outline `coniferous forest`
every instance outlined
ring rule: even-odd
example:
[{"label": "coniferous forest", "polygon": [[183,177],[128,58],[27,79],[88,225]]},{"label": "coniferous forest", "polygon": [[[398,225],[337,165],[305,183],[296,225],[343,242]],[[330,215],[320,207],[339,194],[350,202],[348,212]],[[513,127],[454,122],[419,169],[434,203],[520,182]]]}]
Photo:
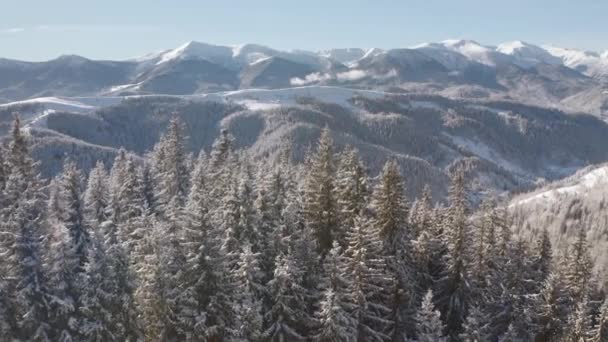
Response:
[{"label": "coniferous forest", "polygon": [[153,150],[143,157],[121,150],[111,167],[98,163],[87,176],[66,157],[63,172],[52,180],[42,179],[30,151],[30,139],[16,118],[10,136],[0,150],[0,341],[395,341],[608,341],[608,301],[605,294],[606,280],[596,278],[584,228],[566,250],[552,249],[548,231],[531,240],[518,235],[507,210],[497,200],[486,199],[477,208],[468,201],[467,178],[463,170],[453,171],[447,202],[434,202],[428,189],[415,199],[405,197],[404,178],[397,163],[389,160],[375,178],[369,174],[354,149],[335,147],[326,128],[301,165],[292,162],[288,147],[275,158],[255,159],[234,148],[232,136],[224,130],[211,149],[194,155],[187,151],[181,122],[175,117]]}]

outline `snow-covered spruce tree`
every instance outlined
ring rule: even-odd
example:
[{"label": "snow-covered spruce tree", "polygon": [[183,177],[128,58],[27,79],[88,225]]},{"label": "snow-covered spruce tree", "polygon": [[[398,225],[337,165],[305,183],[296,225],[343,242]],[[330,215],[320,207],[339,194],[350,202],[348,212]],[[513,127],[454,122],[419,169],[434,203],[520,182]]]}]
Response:
[{"label": "snow-covered spruce tree", "polygon": [[552,262],[552,247],[548,231],[545,227],[539,236],[534,249],[535,250],[534,259],[535,270],[536,270],[539,283],[542,283],[551,272]]},{"label": "snow-covered spruce tree", "polygon": [[212,148],[206,168],[207,177],[208,183],[207,182],[210,200],[210,209],[219,206],[218,202],[223,196],[226,189],[233,180],[235,173],[238,169],[236,164],[237,158],[234,151],[234,137],[226,130],[222,130],[220,135],[215,141]]},{"label": "snow-covered spruce tree", "polygon": [[75,272],[82,273],[87,257],[87,252],[89,240],[89,233],[88,228],[85,223],[83,201],[83,176],[74,163],[70,161],[65,161],[63,172],[58,181],[58,192],[59,208],[60,212],[58,216],[59,221],[65,226],[69,233],[70,242],[74,251],[75,256],[78,260],[78,265]]},{"label": "snow-covered spruce tree", "polygon": [[259,266],[258,259],[259,253],[253,253],[249,244],[246,244],[242,249],[237,266],[234,272],[233,276],[237,290],[234,295],[235,299],[236,323],[236,336],[246,341],[259,341],[263,326],[262,305],[262,294],[264,290],[264,286],[261,282],[261,272]]},{"label": "snow-covered spruce tree", "polygon": [[319,326],[318,331],[313,337],[314,341],[332,342],[355,341],[356,337],[356,323],[350,313],[352,306],[352,299],[349,295],[348,289],[349,283],[345,269],[348,260],[343,256],[341,248],[337,241],[334,241],[332,248],[323,261],[323,276],[321,281],[322,297],[315,314]]},{"label": "snow-covered spruce tree", "polygon": [[150,162],[149,160],[145,160],[142,165],[138,169],[138,177],[141,183],[141,189],[145,202],[146,208],[150,209],[155,208],[156,204],[154,200],[154,181],[152,172]]},{"label": "snow-covered spruce tree", "polygon": [[80,323],[83,317],[80,311],[81,297],[86,289],[85,276],[85,268],[89,252],[90,235],[88,227],[85,222],[83,200],[83,177],[73,162],[65,161],[63,173],[57,178],[56,186],[57,196],[56,208],[59,212],[48,218],[52,228],[52,235],[48,257],[48,265],[50,273],[50,282],[53,288],[54,299],[51,306],[53,315],[53,327],[55,331],[55,337],[62,340],[80,339]]},{"label": "snow-covered spruce tree", "polygon": [[421,196],[415,200],[410,211],[410,216],[409,221],[412,232],[413,238],[417,239],[419,235],[424,231],[428,231],[433,223],[432,217],[431,215],[433,207],[432,200],[432,194],[431,189],[428,184],[424,186]]},{"label": "snow-covered spruce tree", "polygon": [[[275,238],[280,222],[280,218],[274,208],[271,196],[264,184],[260,185],[264,178],[263,174],[257,176],[258,184],[258,189],[254,205],[256,215],[255,222],[257,230],[257,238],[252,244],[253,252],[260,252],[260,266],[263,276],[263,283],[266,283],[274,277],[275,261],[278,254],[275,243]],[[267,300],[265,304],[269,302]]]},{"label": "snow-covered spruce tree", "polygon": [[306,310],[307,295],[306,290],[302,286],[302,272],[298,267],[294,259],[292,254],[278,254],[276,262],[276,266],[273,279],[268,284],[270,295],[272,301],[269,311],[265,313],[265,327],[261,336],[262,340],[267,341],[279,342],[286,341],[302,341],[306,340],[309,330],[301,327],[307,327],[309,328],[313,326],[312,318]]},{"label": "snow-covered spruce tree", "polygon": [[189,187],[189,172],[184,144],[185,138],[183,134],[183,124],[176,115],[174,116],[169,123],[167,130],[153,149],[152,158],[154,184],[155,198],[154,202],[159,213],[165,212],[168,204],[172,201],[177,201],[178,205],[183,206],[187,196]]},{"label": "snow-covered spruce tree", "polygon": [[141,275],[140,285],[137,290],[136,295],[144,316],[144,326],[146,339],[164,341],[186,341],[195,340],[196,333],[192,327],[195,325],[196,311],[195,297],[187,285],[187,274],[184,269],[186,264],[186,257],[184,253],[182,229],[183,213],[178,200],[174,199],[165,206],[168,211],[163,214],[163,219],[155,221],[155,226],[150,234],[154,237],[153,244],[153,253],[144,256],[144,260],[138,268]]},{"label": "snow-covered spruce tree", "polygon": [[256,193],[253,171],[253,166],[249,160],[245,159],[241,168],[240,176],[238,180],[238,188],[239,210],[238,219],[239,217],[238,227],[241,234],[242,240],[253,246],[259,244],[259,234],[256,223],[255,197]]},{"label": "snow-covered spruce tree", "polygon": [[[0,145],[0,194],[3,191],[8,177],[8,168],[6,164],[5,157],[5,153],[4,149],[2,145]],[[0,206],[3,204],[1,200],[0,201]]]},{"label": "snow-covered spruce tree", "polygon": [[108,210],[107,217],[116,225],[121,225],[142,214],[144,205],[143,195],[141,187],[141,183],[138,177],[135,161],[133,156],[128,154],[124,149],[121,149],[114,161],[113,167],[110,172],[110,177],[108,186],[109,190]]},{"label": "snow-covered spruce tree", "polygon": [[586,294],[582,299],[578,301],[576,308],[571,314],[565,327],[563,337],[560,339],[565,342],[575,342],[588,341],[591,336],[590,335],[592,331],[592,318],[589,311],[589,304]]},{"label": "snow-covered spruce tree", "polygon": [[[491,280],[485,294],[488,298],[485,309],[492,317],[491,325],[494,334],[499,335],[511,328],[510,334],[515,334],[520,338],[525,340],[533,338],[534,333],[538,328],[534,326],[533,303],[528,295],[537,289],[532,259],[528,244],[521,237],[509,243],[505,258],[499,266],[500,270]],[[500,284],[498,287],[492,284]]]},{"label": "snow-covered spruce tree", "polygon": [[415,268],[413,264],[414,255],[411,242],[413,235],[408,221],[409,213],[409,205],[405,197],[405,191],[398,164],[393,159],[385,164],[379,177],[379,181],[373,192],[371,206],[374,216],[371,222],[374,229],[378,231],[383,245],[383,253],[386,259],[388,269],[395,282],[394,291],[386,305],[390,305],[392,312],[393,330],[391,334],[393,341],[403,341],[407,336],[413,336],[415,329],[413,317],[416,311],[416,289]]},{"label": "snow-covered spruce tree", "polygon": [[425,342],[439,342],[446,341],[447,339],[444,334],[444,325],[441,319],[439,310],[435,310],[433,302],[433,295],[432,290],[428,290],[423,299],[421,306],[415,316],[416,324],[416,333],[417,337],[416,341]]},{"label": "snow-covered spruce tree", "polygon": [[489,326],[490,321],[490,317],[486,314],[477,306],[472,306],[469,310],[469,312],[465,321],[463,324],[463,330],[459,336],[461,341],[466,342],[476,342],[491,341],[492,337],[491,330]]},{"label": "snow-covered spruce tree", "polygon": [[[437,289],[438,281],[444,274],[445,265],[444,260],[448,251],[444,236],[443,217],[444,208],[440,208],[430,209],[430,197],[423,196],[418,202],[417,208],[418,214],[417,222],[427,222],[424,224],[417,224],[418,235],[416,239],[412,241],[412,247],[414,255],[414,265],[416,269],[418,284],[418,289],[430,288]],[[421,211],[424,206],[428,199],[428,211]]]},{"label": "snow-covered spruce tree", "polygon": [[84,196],[84,213],[85,221],[91,233],[99,230],[101,224],[106,221],[109,202],[109,193],[108,174],[103,163],[104,162],[98,162],[94,168],[90,171],[85,193]]},{"label": "snow-covered spruce tree", "polygon": [[225,236],[224,232],[214,226],[206,180],[206,159],[199,158],[192,175],[192,185],[186,205],[185,233],[184,248],[187,253],[186,267],[184,280],[187,290],[194,300],[194,306],[191,323],[194,335],[205,339],[214,340],[236,336],[237,331],[234,327],[234,314],[232,297],[234,293],[234,283],[226,258],[223,253],[227,250],[222,248],[222,243]]},{"label": "snow-covered spruce tree", "polygon": [[481,206],[480,219],[476,222],[473,236],[474,242],[471,269],[471,273],[472,279],[475,283],[476,290],[480,291],[484,289],[489,276],[490,269],[495,250],[495,232],[496,226],[494,222],[494,208],[497,206],[493,199],[485,199]]},{"label": "snow-covered spruce tree", "polygon": [[469,268],[470,253],[469,249],[471,240],[468,218],[469,208],[464,170],[459,168],[453,175],[449,191],[449,198],[450,204],[445,222],[446,239],[448,250],[445,260],[447,267],[440,282],[440,290],[438,294],[438,302],[447,326],[447,331],[450,336],[456,337],[461,331],[461,326],[466,317],[471,293],[468,266]]},{"label": "snow-covered spruce tree", "polygon": [[589,341],[594,342],[604,342],[608,340],[608,298],[604,300],[604,301],[595,320],[595,324],[591,332]]},{"label": "snow-covered spruce tree", "polygon": [[141,323],[139,318],[140,312],[136,306],[135,293],[136,289],[135,274],[132,268],[133,264],[130,253],[131,247],[129,240],[125,241],[117,226],[112,219],[108,219],[102,225],[100,230],[104,233],[102,246],[105,250],[104,252],[110,271],[106,280],[111,297],[108,300],[108,310],[112,316],[111,325],[113,333],[118,340],[135,341],[139,339],[142,335]]},{"label": "snow-covered spruce tree", "polygon": [[42,185],[37,172],[37,168],[29,153],[29,144],[26,137],[21,130],[20,120],[17,116],[13,123],[10,140],[5,157],[6,182],[0,196],[0,253],[2,254],[0,284],[1,302],[5,321],[0,332],[6,340],[48,341],[53,338],[49,314],[49,304],[52,298],[43,262],[43,254],[41,237],[45,226],[44,214],[45,210]]},{"label": "snow-covered spruce tree", "polygon": [[346,245],[344,238],[346,232],[353,224],[354,217],[360,215],[366,207],[368,203],[369,192],[368,185],[368,176],[356,150],[352,148],[348,148],[339,155],[336,177],[335,192],[336,196],[338,221],[338,228],[336,231],[336,239],[344,249]]},{"label": "snow-covered spruce tree", "polygon": [[242,232],[239,225],[240,219],[240,202],[238,196],[238,185],[234,179],[231,183],[220,202],[220,206],[215,213],[216,217],[215,221],[218,222],[219,231],[222,235],[221,250],[222,255],[225,259],[224,260],[226,271],[230,271],[235,268],[240,252]]},{"label": "snow-covered spruce tree", "polygon": [[289,227],[279,230],[283,232],[289,231],[290,235],[283,238],[283,244],[287,247],[287,251],[291,250],[296,264],[302,272],[302,285],[306,291],[308,304],[305,310],[312,315],[315,310],[314,306],[321,296],[318,287],[322,271],[321,266],[321,258],[317,246],[317,242],[311,229],[305,223],[300,194],[294,191],[288,191],[287,198],[287,204],[282,214],[282,226]]},{"label": "snow-covered spruce tree", "polygon": [[346,234],[347,247],[345,251],[346,263],[344,271],[349,282],[348,294],[352,299],[351,317],[355,320],[356,338],[360,341],[385,341],[391,339],[390,334],[392,327],[392,309],[386,305],[394,291],[394,279],[386,270],[386,262],[383,251],[383,245],[377,230],[373,229],[364,217],[358,216],[355,220],[355,224]]},{"label": "snow-covered spruce tree", "polygon": [[111,311],[116,299],[113,296],[112,272],[106,252],[103,237],[99,231],[95,231],[91,233],[90,246],[88,250],[88,255],[87,262],[85,266],[85,273],[84,282],[86,286],[82,294],[80,310],[82,314],[82,319],[80,323],[79,331],[82,336],[83,340],[99,342],[104,341],[119,340],[113,328],[113,324],[114,318]]},{"label": "snow-covered spruce tree", "polygon": [[329,129],[327,127],[322,130],[317,147],[316,152],[307,157],[307,173],[304,180],[304,206],[307,224],[312,228],[318,241],[318,245],[322,255],[330,250],[337,230],[337,207],[335,195],[335,167],[333,147],[333,142],[331,138]]},{"label": "snow-covered spruce tree", "polygon": [[80,302],[80,297],[86,285],[84,282],[84,265],[80,267],[80,259],[76,251],[76,246],[72,241],[69,231],[60,219],[49,221],[52,231],[52,236],[49,242],[49,249],[46,262],[49,274],[49,285],[52,290],[52,301],[49,302],[51,311],[50,317],[52,324],[54,338],[66,341],[79,338],[80,321],[82,317],[79,312]]},{"label": "snow-covered spruce tree", "polygon": [[562,330],[566,323],[566,318],[568,307],[568,299],[561,279],[558,274],[550,273],[543,282],[540,292],[535,298],[534,306],[535,310],[534,316],[536,320],[535,324],[538,328],[536,336],[536,340],[541,341],[549,341],[556,340],[562,335]]},{"label": "snow-covered spruce tree", "polygon": [[574,305],[578,304],[588,292],[592,274],[593,263],[591,259],[587,238],[586,229],[583,227],[579,227],[576,239],[568,250],[568,254],[565,259],[565,266],[562,271],[564,283],[567,290],[573,301]]}]

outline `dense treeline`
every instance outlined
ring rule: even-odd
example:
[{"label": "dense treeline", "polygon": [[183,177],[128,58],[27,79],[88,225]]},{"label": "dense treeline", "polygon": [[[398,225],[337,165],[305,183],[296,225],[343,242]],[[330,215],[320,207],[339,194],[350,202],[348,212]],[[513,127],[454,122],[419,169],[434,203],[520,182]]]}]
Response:
[{"label": "dense treeline", "polygon": [[477,212],[469,206],[464,171],[453,172],[448,206],[433,206],[429,190],[411,204],[405,196],[404,181],[397,164],[389,160],[376,180],[370,179],[355,150],[336,151],[327,129],[322,133],[318,145],[302,166],[293,165],[286,150],[277,160],[251,161],[246,154],[233,149],[231,135],[224,131],[208,155],[203,151],[195,159],[186,153],[181,124],[174,118],[158,144],[143,160],[121,150],[109,171],[100,162],[86,177],[68,160],[61,175],[48,182],[38,177],[36,164],[30,156],[27,138],[16,119],[8,142],[0,151],[0,341],[41,341],[608,341],[608,302],[603,291],[605,281],[594,278],[584,229],[566,252],[554,253],[546,230],[537,241],[524,241],[513,234],[505,210],[488,199]]}]

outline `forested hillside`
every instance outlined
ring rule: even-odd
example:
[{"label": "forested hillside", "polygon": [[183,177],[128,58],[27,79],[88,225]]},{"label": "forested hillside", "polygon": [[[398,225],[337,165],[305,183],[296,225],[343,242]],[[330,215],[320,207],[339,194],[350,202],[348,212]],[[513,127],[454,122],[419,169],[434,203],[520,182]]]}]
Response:
[{"label": "forested hillside", "polygon": [[393,158],[385,164],[377,177],[371,178],[356,149],[334,145],[329,128],[324,129],[316,146],[306,153],[302,165],[292,162],[293,151],[288,146],[274,155],[252,157],[247,150],[236,148],[233,137],[225,129],[218,135],[210,152],[189,156],[182,122],[174,116],[151,152],[139,157],[121,148],[109,169],[101,161],[86,175],[68,157],[63,160],[63,171],[51,179],[43,179],[31,154],[31,135],[15,120],[0,154],[0,341],[548,341],[608,341],[608,301],[605,294],[606,280],[595,276],[585,229],[579,229],[573,243],[563,249],[553,249],[546,227],[536,227],[541,233],[533,240],[514,233],[521,229],[500,203],[486,197],[478,210],[471,206],[467,170],[457,165],[449,170],[450,182],[447,205],[435,205],[428,188],[417,198],[408,198],[405,186],[409,176]]}]

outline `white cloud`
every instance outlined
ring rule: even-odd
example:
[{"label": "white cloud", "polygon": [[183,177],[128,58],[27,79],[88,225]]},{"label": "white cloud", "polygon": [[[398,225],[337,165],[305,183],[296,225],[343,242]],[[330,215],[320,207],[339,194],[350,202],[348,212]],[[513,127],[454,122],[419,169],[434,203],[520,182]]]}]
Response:
[{"label": "white cloud", "polygon": [[387,79],[395,77],[399,76],[398,75],[398,73],[396,69],[391,69],[391,70],[384,74],[376,75],[372,76],[375,78],[378,79]]},{"label": "white cloud", "polygon": [[23,28],[9,28],[7,29],[0,29],[0,33],[3,34],[12,34],[19,33],[25,31],[25,29]]},{"label": "white cloud", "polygon": [[299,86],[317,82],[321,82],[332,78],[332,76],[326,73],[315,72],[307,75],[303,79],[298,77],[292,78],[290,80],[290,84],[292,85]]},{"label": "white cloud", "polygon": [[345,72],[339,73],[336,76],[339,81],[355,81],[366,77],[370,75],[366,72],[362,70],[353,69],[355,70],[350,70]]}]

